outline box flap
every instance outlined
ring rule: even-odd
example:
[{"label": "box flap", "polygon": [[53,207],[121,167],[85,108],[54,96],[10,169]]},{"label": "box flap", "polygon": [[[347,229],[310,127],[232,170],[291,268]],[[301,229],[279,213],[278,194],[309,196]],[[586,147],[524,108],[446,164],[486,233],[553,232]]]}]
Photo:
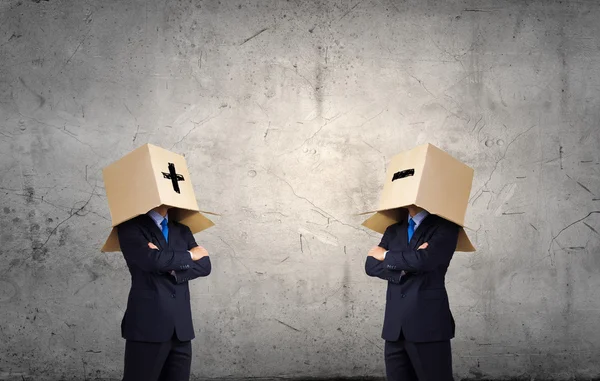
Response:
[{"label": "box flap", "polygon": [[386,229],[393,224],[405,218],[407,214],[407,210],[403,208],[398,208],[389,210],[379,211],[374,214],[362,223],[362,225],[374,231],[384,234]]},{"label": "box flap", "polygon": [[464,228],[462,226],[459,230],[459,234],[457,246],[456,251],[465,252],[474,252],[477,250],[476,249],[468,237]]},{"label": "box flap", "polygon": [[[213,222],[198,211],[192,211],[175,208],[169,210],[169,217],[189,227],[192,233],[195,234],[214,226]],[[116,252],[120,251],[120,246],[117,231],[117,227],[113,227],[109,236],[102,247],[101,252]],[[208,212],[209,214],[216,215],[216,214]]]},{"label": "box flap", "polygon": [[214,226],[214,223],[209,219],[199,212],[180,209],[173,210],[169,210],[169,215],[173,217],[176,221],[188,226],[193,234],[197,233]]},{"label": "box flap", "polygon": [[[404,208],[395,209],[382,211],[378,211],[362,223],[361,225],[384,235],[386,228],[406,218],[408,211]],[[461,226],[459,230],[458,240],[456,250],[462,252],[474,252],[476,250],[467,235],[464,228]]]},{"label": "box flap", "polygon": [[222,215],[217,213],[206,211],[200,210],[199,212],[203,214],[211,215],[216,216],[220,216]]},{"label": "box flap", "polygon": [[120,246],[118,238],[117,229],[116,227],[113,227],[109,235],[102,248],[101,247],[101,252],[116,252],[120,251]]}]

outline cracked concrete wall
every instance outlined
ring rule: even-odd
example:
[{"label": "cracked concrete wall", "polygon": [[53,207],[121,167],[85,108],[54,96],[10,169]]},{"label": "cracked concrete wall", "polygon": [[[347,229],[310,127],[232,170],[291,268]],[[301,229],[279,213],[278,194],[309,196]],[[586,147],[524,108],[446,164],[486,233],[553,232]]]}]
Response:
[{"label": "cracked concrete wall", "polygon": [[111,227],[100,169],[146,141],[186,155],[201,208],[221,213],[214,228],[196,236],[213,254],[214,271],[210,277],[191,283],[195,324],[193,373],[198,377],[284,377],[383,376],[381,328],[386,284],[363,274],[363,257],[380,236],[361,227],[359,213],[376,208],[387,161],[396,153],[422,143],[432,142],[476,169],[467,223],[478,253],[456,254],[446,277],[458,334],[453,343],[456,375],[460,378],[589,378],[600,377],[599,320],[600,221],[599,110],[600,88],[600,4],[595,1],[400,1],[394,0],[332,1],[75,1],[5,0],[0,3],[0,274],[0,379],[119,378],[124,346],[119,329],[130,281],[122,256],[98,252]]}]

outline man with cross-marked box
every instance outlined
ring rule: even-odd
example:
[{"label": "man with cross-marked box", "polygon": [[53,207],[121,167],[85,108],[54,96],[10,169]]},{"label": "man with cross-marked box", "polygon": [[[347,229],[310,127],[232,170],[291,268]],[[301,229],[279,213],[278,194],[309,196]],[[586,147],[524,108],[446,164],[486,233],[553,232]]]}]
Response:
[{"label": "man with cross-marked box", "polygon": [[455,336],[455,326],[445,285],[445,274],[455,251],[475,251],[462,227],[472,183],[473,170],[439,149],[431,145],[423,145],[395,156],[389,166],[379,210],[362,225],[384,234],[381,242],[369,251],[365,265],[367,275],[388,281],[382,337],[385,341],[384,355],[387,379],[391,381],[453,381],[450,340]]},{"label": "man with cross-marked box", "polygon": [[145,145],[127,155],[104,169],[103,174],[114,228],[102,251],[122,251],[131,276],[131,286],[121,327],[122,336],[126,339],[124,372],[123,381],[189,381],[192,355],[191,341],[195,335],[192,321],[189,282],[197,278],[209,275],[211,271],[211,263],[207,251],[196,243],[193,234],[211,226],[212,222],[199,212],[184,157],[155,146]]}]

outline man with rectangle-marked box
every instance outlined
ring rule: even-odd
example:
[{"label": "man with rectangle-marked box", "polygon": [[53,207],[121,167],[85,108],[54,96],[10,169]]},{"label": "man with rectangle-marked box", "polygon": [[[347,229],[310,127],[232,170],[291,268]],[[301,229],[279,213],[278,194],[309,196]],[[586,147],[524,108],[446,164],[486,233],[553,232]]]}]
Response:
[{"label": "man with rectangle-marked box", "polygon": [[450,308],[445,283],[446,272],[455,251],[475,251],[463,228],[464,220],[473,177],[472,169],[436,147],[426,144],[396,155],[392,160],[388,169],[379,208],[363,225],[383,234],[381,242],[369,251],[365,265],[366,274],[388,281],[382,337],[385,341],[385,362],[387,379],[391,381],[453,381],[451,348],[450,341],[455,335],[455,324]]},{"label": "man with rectangle-marked box", "polygon": [[126,340],[123,381],[189,381],[191,362],[191,341],[195,336],[193,326],[188,282],[211,273],[211,263],[207,251],[196,243],[193,234],[210,227],[214,224],[199,211],[185,161],[182,156],[147,143],[102,170],[113,224],[113,229],[101,251],[122,251],[131,275],[131,287],[121,327],[122,335]]}]

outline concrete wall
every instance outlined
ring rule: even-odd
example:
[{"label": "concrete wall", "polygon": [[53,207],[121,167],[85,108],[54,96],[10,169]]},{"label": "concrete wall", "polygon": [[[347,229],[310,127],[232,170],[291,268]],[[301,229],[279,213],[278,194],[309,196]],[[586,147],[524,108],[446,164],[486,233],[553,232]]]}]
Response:
[{"label": "concrete wall", "polygon": [[457,378],[588,379],[599,376],[600,266],[600,107],[600,4],[596,1],[446,1],[442,0],[286,1],[117,1],[3,0],[0,9],[0,379],[83,379],[120,377],[124,344],[119,331],[129,285],[129,274],[120,253],[99,253],[111,225],[100,169],[146,141],[186,155],[201,208],[221,213],[216,226],[196,236],[211,252],[215,271],[209,278],[192,282],[195,329],[193,373],[199,378],[383,376],[381,326],[386,284],[363,274],[363,257],[380,236],[360,227],[362,218],[354,214],[376,207],[387,161],[398,152],[430,141],[476,169],[467,223],[478,253],[456,254],[446,278],[457,325],[454,354]]}]

